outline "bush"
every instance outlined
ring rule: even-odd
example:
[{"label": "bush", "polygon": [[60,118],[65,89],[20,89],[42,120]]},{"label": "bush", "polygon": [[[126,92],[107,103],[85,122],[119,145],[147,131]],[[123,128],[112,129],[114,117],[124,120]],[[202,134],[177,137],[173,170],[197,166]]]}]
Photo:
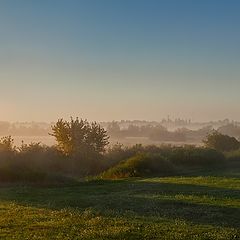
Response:
[{"label": "bush", "polygon": [[67,174],[68,169],[66,163],[69,165],[64,156],[58,151],[56,147],[50,147],[43,145],[39,143],[22,144],[19,148],[15,148],[12,137],[5,137],[0,140],[0,181],[9,182],[29,182],[44,181],[47,175],[60,174]]},{"label": "bush", "polygon": [[203,140],[203,144],[204,143],[206,147],[216,149],[216,150],[224,152],[236,150],[240,148],[240,143],[236,138],[225,135],[222,134],[217,131],[214,131],[208,135],[207,136],[205,140]]},{"label": "bush", "polygon": [[115,165],[122,161],[127,159],[131,157],[136,155],[136,154],[145,152],[143,147],[141,144],[137,144],[131,147],[125,146],[119,143],[116,143],[108,148],[104,156],[104,160],[105,159],[103,163],[104,168],[106,169]]},{"label": "bush", "polygon": [[[168,175],[177,174],[181,167],[188,168],[198,167],[205,168],[219,167],[224,166],[225,160],[225,156],[220,152],[214,149],[201,147],[189,146],[185,146],[179,147],[168,145],[162,145],[160,148],[154,145],[144,146],[138,145],[136,146],[123,148],[122,146],[117,147],[113,149],[106,155],[111,162],[110,168],[104,172],[101,176],[104,178],[124,178],[131,177],[154,176],[164,176]],[[127,160],[118,161],[123,158],[128,155]],[[114,161],[111,159],[115,159],[115,165],[113,165]]]},{"label": "bush", "polygon": [[175,171],[173,164],[172,164],[168,161],[159,155],[153,154],[139,154],[122,162],[115,166],[116,167],[111,168],[105,172],[101,175],[104,178],[122,178],[133,177],[154,176],[160,175],[163,176],[172,175]]},{"label": "bush", "polygon": [[191,146],[186,146],[184,147],[178,147],[172,148],[172,150],[168,155],[167,157],[169,161],[170,161],[176,165],[180,165],[192,167],[196,166],[201,167],[206,167],[214,165],[220,165],[224,163],[225,158],[223,154],[214,149],[206,148],[199,148]]},{"label": "bush", "polygon": [[[96,175],[106,170],[101,176],[105,178],[139,177],[146,176],[166,176],[178,173],[177,169],[181,170],[181,165],[185,168],[192,167],[213,167],[222,165],[225,158],[223,154],[214,149],[189,146],[178,147],[169,145],[163,145],[159,147],[154,145],[144,146],[138,144],[131,147],[125,147],[121,144],[113,145],[106,153],[94,155],[92,153],[88,156],[75,159],[75,157],[66,155],[55,146],[50,147],[37,143],[23,144],[18,148],[16,148],[11,137],[0,138],[0,181],[11,182],[23,181],[26,182],[46,181],[51,176],[82,176]],[[236,154],[235,158],[240,156]]]}]

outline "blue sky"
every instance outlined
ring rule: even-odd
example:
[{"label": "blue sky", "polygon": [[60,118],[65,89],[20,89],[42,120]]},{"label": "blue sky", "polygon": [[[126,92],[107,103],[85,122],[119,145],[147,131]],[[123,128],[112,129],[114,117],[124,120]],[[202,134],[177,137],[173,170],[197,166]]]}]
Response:
[{"label": "blue sky", "polygon": [[234,0],[180,0],[115,0],[51,0],[34,1],[30,0],[1,0],[0,5],[0,103],[2,120],[19,121],[41,120],[46,121],[53,121],[60,117],[77,116],[99,121],[118,119],[136,119],[159,120],[168,115],[175,117],[190,118],[194,120],[212,120],[226,118],[240,120],[239,102],[240,76],[240,1]]}]

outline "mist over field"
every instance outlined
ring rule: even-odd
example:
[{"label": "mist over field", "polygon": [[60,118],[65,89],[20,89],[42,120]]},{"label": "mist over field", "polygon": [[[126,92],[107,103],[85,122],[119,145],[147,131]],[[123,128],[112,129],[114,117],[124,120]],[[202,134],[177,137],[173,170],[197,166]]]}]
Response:
[{"label": "mist over field", "polygon": [[[186,120],[178,118],[173,120],[169,118],[163,119],[159,122],[155,121],[137,120],[126,120],[106,122],[101,122],[100,125],[106,129],[110,137],[110,144],[121,143],[127,146],[131,146],[135,144],[140,144],[147,145],[154,144],[158,145],[163,144],[183,145],[185,144],[202,145],[203,138],[210,132],[215,129],[224,134],[240,139],[240,122],[227,119],[215,121],[203,122],[193,122],[189,119]],[[22,141],[27,144],[34,142],[39,142],[49,146],[57,144],[55,140],[50,134],[51,132],[51,126],[55,123],[37,122],[17,122],[13,123],[2,121],[0,121],[0,136],[7,136],[9,135],[13,137],[16,145],[18,146],[22,145]]]}]

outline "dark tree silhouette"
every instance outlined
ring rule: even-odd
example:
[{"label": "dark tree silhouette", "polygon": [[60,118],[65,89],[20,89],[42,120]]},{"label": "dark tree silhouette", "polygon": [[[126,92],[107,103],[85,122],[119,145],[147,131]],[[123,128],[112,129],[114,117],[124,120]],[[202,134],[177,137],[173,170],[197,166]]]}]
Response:
[{"label": "dark tree silhouette", "polygon": [[221,134],[220,132],[214,130],[214,131],[207,135],[206,139],[202,140],[206,147],[217,149],[216,150],[224,152],[225,151],[229,151],[236,150],[240,148],[240,143],[236,138],[228,136],[228,135]]},{"label": "dark tree silhouette", "polygon": [[56,124],[52,128],[52,132],[50,135],[54,136],[57,142],[58,148],[65,154],[69,156],[77,155],[81,154],[84,155],[92,153],[99,154],[104,153],[106,145],[110,142],[108,140],[109,138],[105,129],[101,127],[98,123],[94,122],[90,123],[86,120],[76,118],[75,121],[72,117],[70,121],[66,121],[62,119],[59,119]]}]

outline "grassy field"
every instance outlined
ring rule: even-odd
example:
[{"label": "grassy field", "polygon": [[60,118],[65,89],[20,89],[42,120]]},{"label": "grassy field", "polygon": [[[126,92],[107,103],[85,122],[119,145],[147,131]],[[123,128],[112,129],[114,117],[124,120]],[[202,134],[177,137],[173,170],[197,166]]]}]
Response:
[{"label": "grassy field", "polygon": [[57,187],[4,186],[0,187],[0,239],[129,239],[220,239],[224,240],[240,239],[240,179],[236,174],[232,176],[220,176],[157,178],[152,178],[110,181],[98,180]]}]

